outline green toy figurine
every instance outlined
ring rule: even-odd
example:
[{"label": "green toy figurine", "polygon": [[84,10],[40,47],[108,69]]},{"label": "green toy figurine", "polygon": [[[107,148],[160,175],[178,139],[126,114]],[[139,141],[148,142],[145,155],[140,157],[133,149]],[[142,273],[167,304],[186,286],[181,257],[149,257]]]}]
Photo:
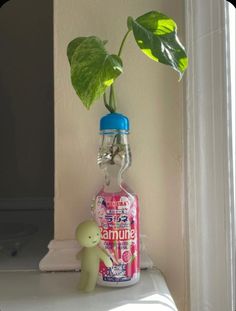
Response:
[{"label": "green toy figurine", "polygon": [[91,220],[87,220],[79,224],[76,230],[76,238],[81,246],[83,247],[78,253],[76,257],[81,261],[81,276],[79,285],[79,289],[84,291],[89,292],[93,291],[96,285],[99,269],[99,264],[101,259],[107,267],[112,267],[112,262],[108,255],[98,245],[101,239],[100,230],[98,226],[95,222]]}]

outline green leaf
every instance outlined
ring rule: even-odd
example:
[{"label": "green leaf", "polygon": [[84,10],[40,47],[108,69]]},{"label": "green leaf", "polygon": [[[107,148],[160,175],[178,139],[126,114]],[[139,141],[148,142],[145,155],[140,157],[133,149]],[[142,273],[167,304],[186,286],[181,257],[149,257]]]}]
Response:
[{"label": "green leaf", "polygon": [[116,55],[111,55],[105,50],[104,46],[104,42],[97,37],[92,36],[86,38],[80,42],[74,51],[71,60],[71,78],[73,87],[87,109],[89,109],[93,102],[103,95],[105,91],[114,81],[122,72],[122,62],[120,58]]},{"label": "green leaf", "polygon": [[131,24],[132,26],[133,33],[137,44],[142,51],[144,53],[150,58],[156,61],[170,66],[180,74],[180,80],[182,76],[188,65],[188,59],[186,54],[185,49],[181,43],[177,35],[177,28],[176,24],[172,19],[161,13],[156,11],[152,11],[139,17],[135,20],[129,18],[128,22],[129,28]]},{"label": "green leaf", "polygon": [[74,53],[76,49],[86,38],[87,37],[80,37],[76,38],[69,43],[67,49],[67,56],[70,64],[71,64],[71,60]]}]

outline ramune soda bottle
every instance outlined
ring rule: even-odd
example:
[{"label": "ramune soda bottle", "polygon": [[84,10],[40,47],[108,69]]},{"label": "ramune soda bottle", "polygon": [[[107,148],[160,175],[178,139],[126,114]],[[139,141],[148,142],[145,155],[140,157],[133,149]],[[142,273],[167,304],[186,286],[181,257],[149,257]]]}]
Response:
[{"label": "ramune soda bottle", "polygon": [[100,125],[101,142],[99,147],[98,160],[99,167],[105,172],[104,184],[99,192],[96,196],[92,210],[92,214],[100,228],[101,232],[101,245],[109,255],[113,263],[112,268],[107,268],[101,261],[99,270],[98,281],[98,285],[118,287],[128,286],[137,283],[140,277],[140,259],[139,250],[140,246],[139,233],[139,211],[138,198],[122,179],[124,173],[131,164],[131,154],[128,142],[129,126],[129,119],[123,115],[116,113],[111,113],[101,118]]}]

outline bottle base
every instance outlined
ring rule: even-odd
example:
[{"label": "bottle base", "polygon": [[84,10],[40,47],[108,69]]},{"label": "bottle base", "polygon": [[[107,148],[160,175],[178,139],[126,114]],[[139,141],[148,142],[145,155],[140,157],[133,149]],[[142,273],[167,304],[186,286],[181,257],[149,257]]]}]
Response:
[{"label": "bottle base", "polygon": [[111,281],[106,281],[99,279],[97,281],[97,285],[105,287],[125,287],[134,285],[139,282],[140,278],[140,273],[137,273],[135,277],[128,281],[123,281],[114,282],[116,281],[109,282]]}]

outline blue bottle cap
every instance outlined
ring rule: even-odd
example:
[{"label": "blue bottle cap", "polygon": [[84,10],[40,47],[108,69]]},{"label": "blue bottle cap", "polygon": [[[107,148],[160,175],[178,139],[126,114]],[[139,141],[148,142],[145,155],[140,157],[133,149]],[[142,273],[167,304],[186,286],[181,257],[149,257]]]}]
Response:
[{"label": "blue bottle cap", "polygon": [[100,121],[100,131],[109,130],[118,130],[128,132],[129,130],[129,119],[125,116],[121,114],[117,113],[109,113],[101,118]]}]

